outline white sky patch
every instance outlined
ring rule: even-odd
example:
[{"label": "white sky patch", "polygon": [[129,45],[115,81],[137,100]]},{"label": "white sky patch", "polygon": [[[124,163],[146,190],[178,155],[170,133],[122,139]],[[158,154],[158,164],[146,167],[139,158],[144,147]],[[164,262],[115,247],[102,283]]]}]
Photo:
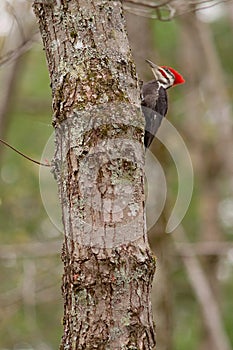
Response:
[{"label": "white sky patch", "polygon": [[202,7],[207,7],[202,10],[197,11],[197,16],[201,21],[209,23],[217,20],[224,16],[226,12],[226,8],[223,3],[219,3],[219,0],[215,0],[217,1],[211,1],[204,3],[204,6]]},{"label": "white sky patch", "polygon": [[14,24],[17,24],[15,17],[18,17],[20,21],[22,19],[22,23],[28,19],[30,20],[30,19],[32,15],[34,16],[33,10],[31,5],[33,1],[27,0],[0,0],[0,36],[4,36],[8,35],[10,31],[11,31]]},{"label": "white sky patch", "polygon": [[219,214],[222,221],[225,226],[229,227],[233,227],[233,198],[227,198],[220,202],[219,207]]},{"label": "white sky patch", "polygon": [[6,3],[5,1],[1,1],[0,4],[0,35],[7,35],[7,34],[10,30],[12,26],[13,21],[12,17],[6,10]]},{"label": "white sky patch", "polygon": [[228,260],[231,264],[232,266],[233,264],[233,249],[230,249],[227,254],[227,258]]}]

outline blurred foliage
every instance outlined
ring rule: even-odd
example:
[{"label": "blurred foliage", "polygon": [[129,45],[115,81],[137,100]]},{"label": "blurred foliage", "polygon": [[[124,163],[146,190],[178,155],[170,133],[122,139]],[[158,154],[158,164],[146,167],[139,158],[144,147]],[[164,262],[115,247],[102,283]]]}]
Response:
[{"label": "blurred foliage", "polygon": [[[200,346],[200,340],[203,333],[201,318],[201,311],[196,299],[195,295],[191,288],[185,271],[179,258],[174,262],[174,257],[172,257],[172,276],[174,315],[174,349],[184,350],[188,348],[190,350],[198,349]],[[179,24],[179,19],[171,22],[164,22],[154,21],[152,25],[153,33],[153,40],[156,50],[157,56],[155,62],[161,64],[172,65],[182,72],[182,67],[180,61],[181,54],[180,39],[180,32],[182,27]],[[208,24],[213,35],[215,48],[222,64],[224,78],[229,96],[232,96],[233,78],[233,62],[231,58],[233,54],[232,31],[232,24],[225,16]],[[232,312],[233,278],[232,280],[233,266],[232,252],[229,250],[229,254],[220,257],[217,275],[217,279],[221,286],[220,299],[220,304],[222,308],[224,326],[230,341],[233,347],[233,321]],[[200,200],[202,193],[202,180],[198,173],[198,169],[194,167],[194,174],[195,178],[194,189],[191,203],[188,211],[182,222],[185,231],[188,232],[190,242],[195,242],[202,238],[197,235],[200,231],[201,222],[200,213]],[[185,141],[186,145],[191,152],[193,143],[190,143],[183,123],[187,116],[184,112],[182,94],[185,94],[186,87],[169,90],[169,99],[170,101],[168,118],[172,118],[172,122],[177,128]],[[173,204],[177,194],[177,174],[176,169],[169,155],[167,155],[166,164],[166,175],[168,186],[168,196]],[[220,177],[215,185],[220,187],[222,198],[229,197],[232,204],[231,189],[230,187],[231,183],[229,177],[224,182],[224,177]],[[231,224],[227,225],[222,224],[221,227],[224,239],[232,241],[233,237],[232,224],[232,219]],[[189,77],[185,76],[187,82]],[[232,98],[230,101],[232,108]],[[155,145],[154,149],[157,157]],[[157,333],[161,330],[157,329]],[[231,206],[233,213],[233,206]],[[207,125],[206,128],[211,126]]]},{"label": "blurred foliage", "polygon": [[[1,259],[0,274],[1,278],[0,295],[0,350],[17,349],[26,349],[49,350],[58,348],[62,332],[62,300],[59,286],[61,281],[62,265],[58,254],[39,258],[19,258],[13,254],[6,259]],[[1,244],[12,244],[38,242],[48,242],[62,238],[62,236],[49,221],[41,199],[39,183],[39,167],[24,159],[8,149],[1,149],[2,155],[0,173],[0,234]],[[37,44],[21,58],[21,70],[17,82],[17,87],[11,108],[9,127],[5,139],[12,145],[33,158],[40,160],[44,147],[53,130],[51,126],[51,93],[44,52],[41,45]],[[200,311],[180,259],[176,257],[173,264],[172,277],[174,292],[174,350],[197,349],[201,332],[199,319]],[[153,21],[153,37],[159,60],[165,64],[172,64],[182,71],[179,62],[180,51],[179,42],[180,26],[175,20],[170,22]],[[215,45],[224,69],[225,78],[229,93],[232,97],[233,67],[233,60],[232,29],[228,21],[224,18],[211,22],[211,29],[214,35]],[[233,282],[232,278],[233,268],[233,260],[232,256],[222,256],[219,269],[219,279],[221,283],[221,303],[223,308],[224,320],[227,333],[233,345],[233,327],[232,308]],[[191,204],[187,214],[183,220],[183,224],[190,234],[190,240],[195,241],[200,226],[199,213],[199,175],[195,173],[195,186]],[[182,123],[186,116],[179,112],[185,88],[170,91],[169,100],[176,101],[170,108],[174,122],[187,142],[185,133],[182,128]],[[166,170],[169,187],[169,197],[175,198],[177,191],[176,168],[173,164]],[[232,227],[222,226],[223,231],[232,239]],[[32,262],[34,270],[30,272],[27,262]],[[27,295],[31,296],[32,300],[27,301]],[[28,279],[31,284],[27,285]]]},{"label": "blurred foliage", "polygon": [[[51,121],[51,93],[49,87],[48,72],[47,74],[44,55],[40,46],[35,48],[22,58],[23,62],[22,67],[21,76],[17,82],[18,86],[17,93],[14,97],[11,109],[10,126],[7,135],[5,136],[9,143],[26,154],[38,160],[40,160],[44,146],[52,132]],[[4,155],[1,167],[1,214],[0,227],[2,234],[2,243],[10,243],[14,239],[19,242],[27,240],[31,235],[35,238],[39,233],[41,220],[45,214],[40,197],[38,178],[39,171],[39,167],[21,157],[9,149],[4,149]],[[25,223],[25,217],[27,217],[27,221]],[[7,232],[7,228],[12,233]],[[14,220],[11,219],[13,214]]]},{"label": "blurred foliage", "polygon": [[[24,270],[25,259],[12,256],[8,259],[1,261],[0,274],[2,281],[0,289],[1,318],[0,325],[0,349],[54,349],[58,348],[62,332],[62,302],[60,290],[62,267],[58,250],[57,255],[33,260],[35,267],[34,275],[31,277],[35,284],[35,305],[28,305],[24,298],[24,280],[27,276]],[[57,231],[49,220],[41,199],[39,183],[39,167],[18,155],[9,149],[5,148],[0,150],[3,154],[0,172],[0,230],[1,244],[12,244],[50,241],[61,237],[61,233]],[[51,123],[51,91],[49,85],[49,80],[44,53],[41,45],[37,44],[30,51],[21,58],[21,69],[17,83],[17,87],[11,108],[10,123],[5,139],[15,147],[36,160],[40,160],[44,147],[53,130]]]}]

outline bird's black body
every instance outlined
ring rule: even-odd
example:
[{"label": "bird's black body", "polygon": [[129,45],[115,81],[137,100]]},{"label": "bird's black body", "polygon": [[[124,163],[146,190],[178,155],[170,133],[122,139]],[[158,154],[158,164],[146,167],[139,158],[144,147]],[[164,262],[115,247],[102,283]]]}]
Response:
[{"label": "bird's black body", "polygon": [[147,149],[152,142],[157,131],[161,123],[163,118],[167,114],[168,105],[167,94],[166,89],[159,85],[158,80],[152,80],[142,85],[141,91],[142,99],[142,109],[145,119],[145,129],[144,144]]}]

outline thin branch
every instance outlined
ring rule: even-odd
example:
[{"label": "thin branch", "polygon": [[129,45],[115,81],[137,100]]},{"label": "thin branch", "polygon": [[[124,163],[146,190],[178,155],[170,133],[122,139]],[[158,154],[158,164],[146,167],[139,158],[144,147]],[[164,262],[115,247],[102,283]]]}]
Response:
[{"label": "thin branch", "polygon": [[193,251],[196,255],[215,255],[217,256],[224,255],[228,254],[229,251],[233,251],[233,243],[229,242],[217,242],[209,241],[207,242],[190,243],[184,242],[177,242],[176,245],[177,251],[179,255],[185,256],[189,256],[191,251],[192,256],[193,255]]},{"label": "thin branch", "polygon": [[[210,1],[203,1],[201,4],[200,2],[200,7],[196,8],[195,11],[203,10],[206,9],[211,8],[215,6],[220,4],[221,3],[226,3],[230,1],[233,1],[231,0],[220,0],[216,2],[215,3],[204,6],[201,6],[202,5],[205,3],[207,3]],[[198,5],[198,3],[195,4],[194,2],[192,5]]]},{"label": "thin branch", "polygon": [[49,167],[52,165],[49,163],[43,163],[33,159],[33,158],[30,157],[18,150],[5,141],[1,139],[0,138],[0,143],[1,143],[8,147],[14,151],[28,160],[32,162],[41,166]]},{"label": "thin branch", "polygon": [[27,243],[23,244],[1,245],[0,248],[0,259],[7,259],[24,258],[28,258],[32,257],[33,259],[37,257],[41,257],[60,254],[61,244],[62,246],[62,241],[58,240],[56,241],[43,243],[39,242]]},{"label": "thin branch", "polygon": [[162,7],[167,5],[172,2],[172,0],[168,0],[164,2],[157,4],[154,3],[154,2],[139,0],[140,1],[136,0],[126,0],[123,2],[131,3],[137,5],[146,7],[155,9],[156,8]]},{"label": "thin branch", "polygon": [[[229,341],[224,329],[223,324],[217,303],[214,295],[211,289],[207,278],[199,261],[194,252],[191,248],[186,245],[186,255],[181,255],[181,258],[186,269],[189,280],[192,287],[194,291],[201,308],[203,314],[203,318],[210,335],[214,344],[216,344],[216,349],[221,350],[230,350],[231,348]],[[183,241],[189,243],[185,232],[181,226],[176,231],[175,235],[172,235],[176,248],[178,243],[174,236],[178,236],[178,239]]]},{"label": "thin branch", "polygon": [[5,8],[9,15],[13,17],[14,20],[13,22],[12,29],[14,25],[14,21],[16,22],[17,26],[21,36],[23,42],[24,42],[26,41],[26,37],[24,31],[23,25],[22,24],[21,19],[17,14],[13,5],[8,1],[7,0]]},{"label": "thin branch", "polygon": [[5,64],[7,64],[13,60],[19,57],[24,53],[30,49],[32,45],[35,41],[35,35],[38,33],[35,33],[32,38],[29,38],[27,39],[19,45],[16,49],[8,51],[7,53],[2,56],[0,56],[0,66],[2,66]]},{"label": "thin branch", "polygon": [[[149,11],[147,8],[135,8],[125,5],[124,4],[124,9],[128,12],[138,16],[154,19],[157,19],[161,21],[170,21],[175,17],[176,9],[171,7],[172,6],[167,5],[167,8],[163,9],[158,7],[153,9],[153,14],[150,9]],[[164,12],[168,12],[168,15],[166,16],[163,14],[162,16],[162,11]]]},{"label": "thin branch", "polygon": [[[232,0],[222,0],[216,1],[210,5],[210,0],[194,1],[184,1],[180,0],[175,6],[171,4],[174,0],[167,1],[163,3],[154,3],[150,1],[124,0],[124,9],[129,12],[136,15],[153,19],[157,19],[161,21],[169,21],[179,16],[183,15],[187,13],[195,12],[213,7],[222,3],[226,3]],[[162,16],[161,12],[169,12],[169,16]],[[179,10],[179,6],[181,9],[184,5],[186,10]]]}]

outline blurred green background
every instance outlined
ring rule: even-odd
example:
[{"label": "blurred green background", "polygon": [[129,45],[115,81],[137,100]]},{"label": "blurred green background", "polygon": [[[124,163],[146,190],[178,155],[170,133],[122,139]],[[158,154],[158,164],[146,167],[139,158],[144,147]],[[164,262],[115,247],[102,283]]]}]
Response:
[{"label": "blurred green background", "polygon": [[[151,148],[161,164],[166,176],[168,192],[164,210],[155,226],[149,232],[151,245],[157,257],[157,272],[154,280],[153,303],[157,333],[157,350],[197,350],[218,349],[203,313],[203,301],[208,307],[208,300],[203,300],[198,272],[189,265],[190,261],[198,265],[212,294],[221,324],[217,332],[223,343],[222,349],[233,347],[233,229],[233,197],[232,193],[233,147],[232,129],[233,61],[233,5],[231,1],[201,13],[187,13],[170,21],[163,22],[127,13],[127,23],[130,42],[140,78],[144,80],[152,79],[151,73],[145,62],[146,57],[159,64],[171,65],[184,75],[186,84],[169,92],[170,107],[168,117],[184,139],[192,160],[195,179],[193,197],[181,227],[172,234],[163,233],[177,194],[177,175],[176,168],[165,147],[157,139]],[[39,167],[23,158],[0,144],[0,280],[0,350],[18,349],[49,350],[58,348],[62,334],[63,303],[60,290],[62,270],[60,252],[62,233],[59,229],[59,203],[51,200],[48,214],[44,207],[40,190],[46,196],[52,189],[56,200],[56,187],[48,168],[43,170],[41,187],[39,177]],[[20,6],[15,2],[11,2],[10,10],[1,3],[0,32],[0,85],[0,137],[21,151],[37,160],[41,159],[45,146],[53,131],[52,124],[51,94],[45,56],[34,19],[27,1],[21,1]],[[19,53],[22,45],[24,53],[19,55],[8,54],[14,50]],[[52,214],[55,218],[53,224],[49,218]]]}]

